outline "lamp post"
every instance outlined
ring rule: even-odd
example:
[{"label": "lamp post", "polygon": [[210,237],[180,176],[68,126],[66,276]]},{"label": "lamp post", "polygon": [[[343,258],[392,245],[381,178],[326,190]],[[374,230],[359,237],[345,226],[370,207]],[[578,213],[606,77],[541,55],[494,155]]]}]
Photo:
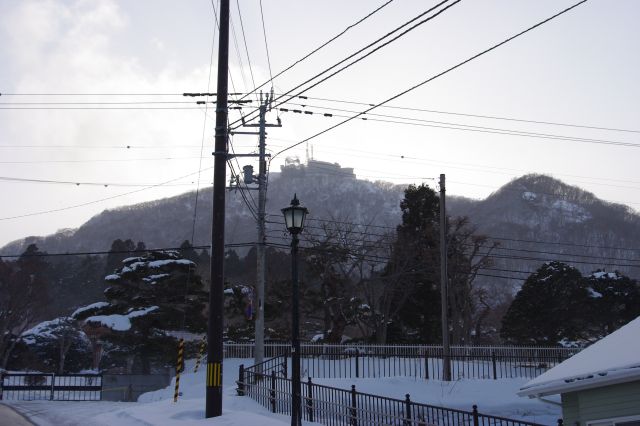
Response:
[{"label": "lamp post", "polygon": [[292,407],[291,426],[301,426],[301,390],[300,367],[299,317],[299,300],[298,277],[298,264],[297,257],[299,240],[297,235],[303,230],[305,218],[308,212],[306,208],[301,206],[295,194],[290,206],[282,209],[286,227],[292,237],[291,249],[292,267],[292,372]]}]

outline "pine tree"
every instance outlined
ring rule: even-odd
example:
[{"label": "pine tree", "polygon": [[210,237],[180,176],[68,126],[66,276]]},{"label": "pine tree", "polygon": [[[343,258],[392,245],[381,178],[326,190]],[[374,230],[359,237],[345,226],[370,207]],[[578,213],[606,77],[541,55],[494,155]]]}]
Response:
[{"label": "pine tree", "polygon": [[403,340],[424,343],[435,343],[440,337],[440,294],[438,282],[439,248],[439,200],[435,191],[424,184],[419,186],[410,185],[405,191],[405,196],[400,205],[402,213],[402,224],[397,227],[397,239],[393,245],[391,260],[388,264],[382,277],[384,284],[391,291],[385,297],[389,298],[387,312],[382,312],[383,327],[391,321],[400,321]]},{"label": "pine tree", "polygon": [[589,339],[593,341],[597,340],[611,333],[640,315],[640,287],[636,281],[617,272],[606,272],[602,270],[598,270],[585,278],[585,284],[589,293],[588,318]]},{"label": "pine tree", "polygon": [[109,285],[105,292],[107,303],[98,303],[77,311],[73,317],[83,321],[86,329],[92,329],[90,334],[99,334],[104,342],[108,366],[129,364],[127,369],[149,373],[153,368],[166,365],[174,358],[175,338],[176,332],[203,333],[207,327],[205,313],[207,294],[200,278],[195,272],[195,262],[180,257],[177,252],[153,252],[146,255],[125,259],[123,266],[105,278]]},{"label": "pine tree", "polygon": [[589,305],[589,295],[582,276],[577,269],[563,263],[555,262],[546,263],[527,279],[513,301],[502,321],[501,337],[510,343],[544,345],[570,344],[584,340],[584,330],[586,326],[585,314]]}]

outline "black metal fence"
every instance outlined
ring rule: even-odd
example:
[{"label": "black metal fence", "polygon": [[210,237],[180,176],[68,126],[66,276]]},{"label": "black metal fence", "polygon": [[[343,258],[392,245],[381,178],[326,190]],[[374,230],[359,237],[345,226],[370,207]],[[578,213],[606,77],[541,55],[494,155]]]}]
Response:
[{"label": "black metal fence", "polygon": [[57,375],[50,373],[9,373],[0,376],[0,400],[48,400],[71,401],[94,401],[101,400],[102,392],[102,374],[75,374]]},{"label": "black metal fence", "polygon": [[[418,351],[394,352],[387,350],[382,351],[364,350],[357,348],[337,348],[325,347],[322,351],[312,350],[308,347],[303,347],[301,354],[301,375],[316,378],[362,378],[395,377],[401,376],[428,379],[442,379],[443,356],[441,348],[431,348]],[[571,352],[533,351],[529,352],[517,351],[510,353],[505,350],[486,350],[482,348],[454,348],[449,357],[453,379],[464,378],[487,379],[512,378],[517,377],[533,378],[563,361],[569,356]]]},{"label": "black metal fence", "polygon": [[[301,375],[319,378],[369,378],[402,376],[429,379],[441,379],[442,371],[443,350],[441,346],[419,345],[355,345],[303,344],[301,348]],[[453,346],[450,353],[450,363],[453,378],[495,379],[520,377],[533,378],[563,361],[578,352],[577,348],[480,346],[469,347]],[[234,344],[228,343],[225,347],[226,357],[253,357],[253,344]],[[289,351],[290,345],[286,343],[271,343],[265,346],[265,356],[275,356]]]},{"label": "black metal fence", "polygon": [[[402,400],[358,392],[354,384],[350,390],[341,389],[313,383],[309,377],[302,387],[303,419],[331,426],[344,425],[356,426],[361,425],[381,426],[386,425],[421,426],[439,425],[446,426],[460,425],[487,426],[540,426],[539,424],[479,413],[475,404],[471,411],[460,410],[413,402],[409,394]],[[240,367],[237,391],[239,395],[247,395],[274,413],[291,413],[291,380],[278,373],[286,371],[284,357],[277,357],[267,361],[279,366],[271,369],[269,374],[257,373],[253,367],[246,368]]]}]

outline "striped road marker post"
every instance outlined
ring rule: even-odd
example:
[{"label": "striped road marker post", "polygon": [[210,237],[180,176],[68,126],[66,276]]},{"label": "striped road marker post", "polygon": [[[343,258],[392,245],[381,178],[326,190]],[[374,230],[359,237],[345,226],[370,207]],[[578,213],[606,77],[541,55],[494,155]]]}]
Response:
[{"label": "striped road marker post", "polygon": [[178,345],[178,353],[176,369],[175,385],[174,396],[174,403],[177,402],[179,394],[179,389],[180,375],[184,367],[184,358],[183,360],[184,352],[184,338],[180,338]]},{"label": "striped road marker post", "polygon": [[201,360],[203,357],[206,345],[206,336],[203,336],[202,339],[200,348],[196,362],[194,369],[194,373],[197,373],[198,370],[201,362]]}]

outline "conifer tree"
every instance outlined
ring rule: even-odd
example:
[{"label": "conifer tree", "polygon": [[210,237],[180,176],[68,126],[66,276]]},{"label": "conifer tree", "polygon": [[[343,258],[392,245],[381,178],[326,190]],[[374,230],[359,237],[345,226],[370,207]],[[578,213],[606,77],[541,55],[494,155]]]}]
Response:
[{"label": "conifer tree", "polygon": [[581,273],[575,268],[560,262],[555,261],[546,263],[527,279],[513,301],[502,321],[501,337],[510,343],[544,345],[570,344],[574,342],[579,342],[584,339],[585,317],[589,304],[589,296]]},{"label": "conifer tree", "polygon": [[127,365],[127,370],[148,373],[155,367],[168,365],[175,356],[175,336],[181,332],[201,333],[205,331],[206,325],[205,311],[207,295],[200,277],[195,272],[196,264],[188,259],[181,258],[177,252],[152,252],[146,255],[125,259],[122,268],[104,278],[110,286],[104,291],[108,302],[93,304],[76,312],[75,318],[84,322],[85,328],[92,329],[90,335],[100,334],[105,346],[105,352],[108,358],[106,367]]}]

